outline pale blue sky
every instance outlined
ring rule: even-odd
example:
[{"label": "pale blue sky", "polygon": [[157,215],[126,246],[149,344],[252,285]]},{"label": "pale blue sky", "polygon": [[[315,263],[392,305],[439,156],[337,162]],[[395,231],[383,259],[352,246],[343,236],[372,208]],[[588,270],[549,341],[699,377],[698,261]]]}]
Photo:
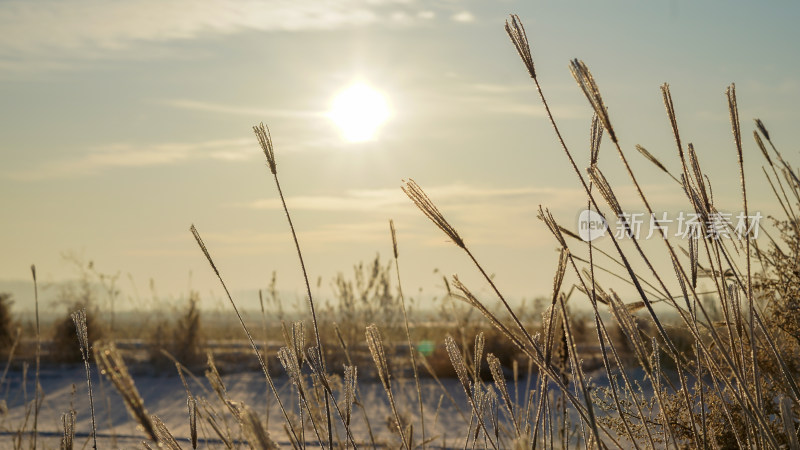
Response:
[{"label": "pale blue sky", "polygon": [[[541,82],[573,150],[585,159],[591,110],[566,69],[570,58],[583,58],[597,79],[623,146],[642,173],[648,190],[670,211],[681,206],[679,190],[634,153],[633,146],[641,143],[675,170],[675,153],[658,85],[670,82],[684,139],[694,143],[712,175],[717,199],[732,210],[738,206],[737,175],[724,90],[731,81],[737,84],[754,203],[775,209],[762,184],[761,161],[751,137],[753,117],[762,117],[786,155],[794,159],[800,97],[800,7],[797,2],[631,1],[312,1],[107,2],[77,1],[0,1],[0,236],[0,281],[28,280],[30,263],[36,263],[45,282],[68,278],[73,271],[60,258],[61,251],[80,251],[103,271],[129,273],[141,291],[152,277],[162,293],[184,293],[190,284],[204,294],[221,292],[187,228],[195,223],[234,291],[265,287],[275,269],[281,290],[302,293],[297,261],[282,211],[251,126],[263,120],[272,130],[280,176],[312,277],[325,279],[379,253],[390,256],[389,218],[397,223],[406,291],[436,294],[443,284],[433,268],[458,275],[478,292],[484,288],[460,252],[412,206],[399,189],[401,178],[416,178],[511,297],[530,297],[548,292],[556,259],[555,243],[535,217],[537,205],[551,206],[565,223],[574,220],[584,202],[577,183],[555,141],[529,78],[502,27],[508,13],[518,13],[526,26]],[[371,143],[347,143],[326,114],[335,95],[355,81],[364,81],[385,95],[392,114]],[[628,184],[607,144],[602,158],[612,180]]]}]

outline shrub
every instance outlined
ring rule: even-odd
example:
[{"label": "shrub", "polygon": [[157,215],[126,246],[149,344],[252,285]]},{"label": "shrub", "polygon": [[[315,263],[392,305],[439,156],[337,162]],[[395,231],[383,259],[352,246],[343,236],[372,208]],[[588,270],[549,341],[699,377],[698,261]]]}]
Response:
[{"label": "shrub", "polygon": [[155,369],[169,371],[174,369],[173,361],[161,351],[166,351],[184,365],[191,368],[197,367],[205,363],[204,348],[204,339],[201,329],[201,315],[198,306],[199,294],[193,290],[189,295],[185,308],[173,324],[167,319],[163,319],[158,322],[148,344],[149,362]]},{"label": "shrub", "polygon": [[7,352],[13,344],[15,339],[18,324],[14,319],[11,312],[11,308],[14,302],[10,293],[0,293],[0,354]]},{"label": "shrub", "polygon": [[107,333],[98,317],[97,311],[80,303],[76,303],[70,307],[64,317],[60,319],[55,323],[51,343],[48,350],[49,358],[52,362],[61,363],[78,363],[82,361],[80,346],[74,322],[71,315],[75,310],[86,309],[86,322],[88,334],[88,341],[90,346],[95,342],[106,337]]}]

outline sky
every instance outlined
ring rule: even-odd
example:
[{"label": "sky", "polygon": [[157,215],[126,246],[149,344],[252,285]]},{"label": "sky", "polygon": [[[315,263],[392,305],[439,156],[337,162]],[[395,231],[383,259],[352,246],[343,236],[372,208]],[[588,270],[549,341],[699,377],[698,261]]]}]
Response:
[{"label": "sky", "polygon": [[[281,185],[296,228],[309,274],[319,297],[328,298],[331,277],[362,261],[391,258],[390,218],[396,223],[404,291],[421,299],[443,293],[442,275],[456,274],[480,295],[490,294],[465,255],[416,209],[400,189],[402,179],[414,178],[430,196],[508,297],[517,299],[548,295],[558,256],[556,242],[535,215],[539,205],[550,208],[562,223],[574,224],[586,201],[548,122],[533,84],[502,27],[511,12],[519,15],[527,30],[540,82],[568,144],[585,168],[592,110],[567,69],[571,58],[582,58],[596,78],[621,143],[648,193],[664,212],[687,209],[677,186],[633,150],[641,143],[675,172],[680,167],[658,86],[670,82],[684,141],[693,142],[711,177],[718,203],[734,212],[739,206],[738,171],[724,91],[736,82],[752,208],[769,212],[777,208],[762,175],[760,154],[752,139],[753,118],[760,117],[790,160],[794,160],[800,96],[799,4],[795,2],[590,0],[470,1],[466,0],[276,1],[0,1],[0,290],[13,290],[20,309],[32,307],[31,263],[44,285],[76,278],[78,272],[64,255],[76,255],[102,273],[117,274],[124,298],[146,294],[154,285],[159,295],[179,297],[193,288],[208,302],[219,302],[223,292],[188,229],[196,225],[231,291],[249,301],[276,271],[278,289],[300,298],[304,290],[297,256],[277,191],[251,126],[263,122],[270,127]],[[351,142],[331,111],[338,95],[355,84],[377,91],[386,110],[365,112],[367,118],[387,115],[365,141]],[[633,192],[608,140],[601,146],[601,166],[621,192]]]}]

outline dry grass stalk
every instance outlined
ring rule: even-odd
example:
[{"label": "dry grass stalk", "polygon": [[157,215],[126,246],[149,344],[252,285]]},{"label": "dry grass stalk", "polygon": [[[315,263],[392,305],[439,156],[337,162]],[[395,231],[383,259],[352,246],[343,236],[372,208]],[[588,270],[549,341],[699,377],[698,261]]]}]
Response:
[{"label": "dry grass stalk", "polygon": [[73,409],[61,415],[61,419],[63,428],[63,433],[61,441],[61,450],[73,450],[75,431],[75,421],[76,413]]},{"label": "dry grass stalk", "polygon": [[166,448],[170,450],[181,450],[180,446],[177,442],[174,437],[160,418],[156,415],[152,415],[151,418],[157,438],[158,437],[157,441],[159,445],[159,448]]},{"label": "dry grass stalk", "polygon": [[[260,126],[254,127],[254,131],[265,155],[277,189],[287,220],[292,236],[298,256],[305,284],[308,303],[312,319],[312,323],[315,335],[316,345],[319,348],[322,359],[322,368],[326,370],[325,351],[321,340],[314,302],[307,271],[297,235],[280,184],[277,174],[274,150],[270,134],[262,123]],[[333,448],[333,431],[332,418],[330,406],[330,399],[325,395],[325,414],[327,422],[329,441],[329,446]]]},{"label": "dry grass stalk", "polygon": [[599,157],[599,150],[602,139],[603,129],[602,124],[597,114],[593,114],[590,132],[590,166],[597,164]]},{"label": "dry grass stalk", "polygon": [[588,413],[589,423],[595,442],[600,442],[600,437],[592,400],[587,387],[584,374],[577,353],[577,346],[573,335],[571,329],[565,304],[564,295],[559,295],[559,303],[562,314],[562,321],[564,332],[566,338],[574,372],[577,374],[577,378],[586,403],[586,408]]},{"label": "dry grass stalk", "polygon": [[[742,142],[738,106],[734,83],[726,91],[729,107],[732,130],[736,147],[740,172],[743,211],[746,230],[749,230],[749,212],[744,168]],[[749,310],[749,331],[754,332],[755,305],[753,295],[753,288],[751,264],[751,244],[750,233],[745,233],[745,248],[747,287],[746,292]],[[752,368],[752,374],[756,397],[759,409],[763,410],[764,405],[761,387],[757,354],[756,343],[751,334],[749,341],[750,345],[750,356]]]},{"label": "dry grass stalk", "polygon": [[753,135],[754,139],[762,153],[767,162],[770,166],[774,166],[774,165],[764,144],[758,132],[754,130]]},{"label": "dry grass stalk", "polygon": [[392,241],[393,253],[395,261],[395,270],[398,288],[398,295],[401,301],[401,308],[403,315],[404,325],[411,361],[414,377],[420,416],[420,420],[422,443],[423,450],[426,448],[426,435],[425,424],[424,407],[422,399],[422,392],[419,378],[417,361],[415,348],[411,340],[409,323],[406,309],[405,298],[402,289],[400,274],[398,254],[398,249],[395,226],[393,220],[390,219],[389,223]]},{"label": "dry grass stalk", "polygon": [[600,169],[596,166],[589,166],[588,171],[589,177],[596,186],[607,203],[617,217],[623,217],[623,211],[619,202],[610,185]]},{"label": "dry grass stalk", "polygon": [[425,193],[422,189],[413,179],[403,180],[402,189],[406,194],[423,213],[458,246],[463,249],[465,248],[464,242],[457,232],[447,221],[435,205]]},{"label": "dry grass stalk", "polygon": [[[538,219],[543,221],[555,238],[561,244],[561,248],[566,248],[567,246],[564,236],[564,228],[558,225],[551,213],[548,209],[543,209],[540,204],[537,216]],[[567,234],[578,239],[582,239],[570,232]]]},{"label": "dry grass stalk", "polygon": [[476,433],[482,428],[492,448],[497,448],[495,441],[489,438],[490,434],[489,430],[485,423],[484,416],[481,411],[482,392],[479,388],[479,384],[470,381],[467,368],[462,354],[451,335],[445,337],[445,345],[448,355],[460,381],[463,389],[472,408],[472,417],[477,419],[477,423]]},{"label": "dry grass stalk", "polygon": [[93,448],[97,449],[96,434],[96,427],[91,378],[91,372],[89,363],[90,351],[90,344],[88,341],[88,331],[86,321],[86,314],[85,309],[81,309],[71,314],[71,316],[75,324],[77,336],[79,341],[80,349],[85,368],[90,406],[92,425]]},{"label": "dry grass stalk", "polygon": [[490,353],[486,357],[490,370],[491,374],[504,402],[504,404],[514,427],[515,433],[517,439],[520,437],[521,431],[517,418],[514,412],[514,404],[509,394],[506,382],[499,359],[494,354]]},{"label": "dry grass stalk", "polygon": [[[39,313],[38,288],[35,265],[31,265],[31,269],[34,286],[35,310],[36,340],[35,371],[35,404],[32,445],[34,449],[37,447],[38,428],[38,420],[41,403],[43,397],[39,380],[40,373],[41,339]],[[95,446],[96,449],[96,441]]]},{"label": "dry grass stalk", "polygon": [[[300,415],[299,428],[299,435],[301,442],[305,442],[305,425],[303,419],[303,408],[306,409],[314,431],[317,436],[318,440],[322,441],[315,415],[309,402],[305,380],[301,370],[301,364],[299,360],[296,351],[287,347],[282,347],[278,353],[278,359],[290,378],[297,391],[298,397],[298,411]],[[302,357],[303,353],[299,356]]]},{"label": "dry grass stalk", "polygon": [[344,367],[344,381],[342,386],[345,409],[345,417],[344,424],[346,428],[349,428],[351,423],[352,407],[356,399],[357,381],[357,367],[349,365]]},{"label": "dry grass stalk", "polygon": [[783,397],[780,402],[780,409],[782,421],[784,427],[784,431],[789,442],[789,448],[794,449],[800,449],[800,443],[798,442],[797,429],[796,429],[794,416],[792,410],[792,400],[786,397]]},{"label": "dry grass stalk", "polygon": [[366,338],[369,349],[374,361],[380,379],[389,400],[390,405],[402,443],[404,448],[410,449],[404,430],[404,427],[399,415],[392,389],[391,382],[391,375],[388,362],[385,354],[382,337],[377,327],[373,324],[366,326]]},{"label": "dry grass stalk", "polygon": [[270,388],[278,403],[280,409],[292,433],[295,440],[297,440],[297,436],[281,400],[280,397],[259,350],[238,309],[208,250],[195,226],[191,225],[190,229],[197,243],[220,282],[231,304],[243,330],[245,333],[258,360]]},{"label": "dry grass stalk", "polygon": [[524,26],[517,15],[511,15],[511,22],[506,20],[505,25],[505,29],[521,58],[529,73],[532,79],[536,79],[536,74],[530,48]]},{"label": "dry grass stalk", "polygon": [[193,450],[197,448],[198,435],[197,430],[197,404],[196,400],[193,396],[189,395],[187,398],[187,405],[189,418],[190,432],[190,436]]},{"label": "dry grass stalk", "polygon": [[[369,418],[364,407],[360,404],[359,397],[360,395],[358,386],[354,378],[355,394],[354,404],[361,406],[360,409],[370,438],[370,442],[373,447],[377,446]],[[355,367],[352,360],[347,344],[346,344],[337,323],[333,324],[336,335],[347,361],[347,365],[345,368],[345,374],[346,376],[347,367]]]},{"label": "dry grass stalk", "polygon": [[150,416],[145,408],[144,403],[128,371],[121,354],[113,343],[97,343],[94,348],[95,358],[102,374],[109,378],[121,396],[126,407],[134,420],[139,424],[150,439],[159,443],[158,437]]},{"label": "dry grass stalk", "polygon": [[255,448],[263,450],[272,450],[280,448],[271,437],[269,432],[265,428],[255,412],[242,403],[236,405],[238,413],[238,418],[246,436],[249,444],[251,448]]},{"label": "dry grass stalk", "polygon": [[485,345],[485,335],[481,330],[475,337],[474,349],[473,356],[473,372],[474,382],[477,386],[480,382],[481,378],[480,373],[481,365],[483,357],[483,352]]},{"label": "dry grass stalk", "polygon": [[462,284],[457,275],[454,275],[452,281],[454,287],[464,295],[452,293],[450,295],[454,298],[465,302],[480,311],[499,331],[522,351],[528,353],[532,352],[525,345],[518,336],[508,329],[506,325],[480,301],[474,296],[468,288]]},{"label": "dry grass stalk", "polygon": [[[223,443],[228,449],[233,449],[233,438],[231,435],[230,428],[225,424],[224,428],[218,423],[217,419],[218,415],[213,408],[205,398],[201,398],[200,400],[205,412],[204,415],[208,423]],[[289,434],[287,430],[287,434]]]},{"label": "dry grass stalk", "polygon": [[578,83],[593,108],[595,113],[603,124],[608,133],[610,138],[614,143],[618,143],[616,135],[611,125],[609,116],[598,87],[590,71],[583,61],[575,59],[570,62],[570,70],[573,76]]},{"label": "dry grass stalk", "polygon": [[635,147],[640,154],[641,154],[649,161],[662,171],[671,177],[675,181],[679,184],[682,184],[661,162],[644,147],[637,144]]},{"label": "dry grass stalk", "polygon": [[464,412],[460,403],[456,401],[444,385],[433,367],[424,355],[420,355],[419,361],[436,383],[442,393],[442,395],[446,397],[461,418],[464,424],[468,424],[469,420]]},{"label": "dry grass stalk", "polygon": [[272,142],[268,127],[267,127],[263,123],[253,127],[254,132],[265,155],[270,170],[273,175],[277,174],[276,164],[273,145]]}]

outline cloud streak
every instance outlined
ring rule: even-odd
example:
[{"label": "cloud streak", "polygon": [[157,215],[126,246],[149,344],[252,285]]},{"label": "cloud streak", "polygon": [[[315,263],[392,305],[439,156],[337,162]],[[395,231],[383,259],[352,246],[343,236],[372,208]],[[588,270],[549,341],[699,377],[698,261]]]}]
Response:
[{"label": "cloud streak", "polygon": [[291,110],[270,109],[254,107],[246,107],[205,102],[183,99],[172,99],[161,102],[162,104],[179,109],[209,112],[231,115],[253,116],[269,118],[327,118],[325,111],[313,111]]},{"label": "cloud streak", "polygon": [[[528,204],[533,200],[544,200],[561,202],[573,198],[577,201],[582,201],[579,189],[570,190],[532,187],[512,188],[482,188],[459,184],[453,184],[424,188],[436,205],[453,212],[468,210],[479,204],[490,204],[494,206]],[[412,203],[399,187],[395,189],[350,190],[340,195],[323,195],[295,196],[287,198],[287,202],[293,210],[332,212],[366,212],[387,213],[413,210]],[[282,206],[279,199],[270,198],[235,204],[234,206],[252,209],[281,210]]]},{"label": "cloud streak", "polygon": [[194,38],[204,33],[227,34],[243,30],[287,31],[331,29],[363,25],[375,22],[378,17],[375,12],[351,0],[328,2],[285,0],[268,2],[252,0],[237,1],[211,0],[200,3],[187,0],[164,2],[156,0],[143,0],[127,2],[109,2],[100,0],[44,1],[35,2],[11,1],[0,4],[0,27],[4,30],[0,43],[0,48],[5,53],[11,52],[42,51],[55,48],[72,49],[92,47],[109,50],[117,50],[138,41],[163,41]]},{"label": "cloud streak", "polygon": [[75,159],[50,162],[32,169],[6,173],[6,178],[24,181],[34,181],[46,179],[74,177],[97,173],[110,168],[158,166],[172,164],[191,159],[242,160],[258,156],[252,139],[243,138],[190,143],[167,143],[147,145],[136,145],[125,143],[109,145],[92,149],[86,154]]},{"label": "cloud streak", "polygon": [[[428,9],[420,10],[419,6],[406,0],[373,0],[366,2],[355,0],[322,1],[314,0],[210,0],[199,2],[188,0],[163,1],[157,0],[118,1],[90,0],[39,0],[34,2],[17,0],[0,2],[0,62],[12,60],[32,55],[62,56],[65,50],[86,59],[120,51],[143,42],[159,42],[192,39],[207,35],[225,35],[251,30],[280,32],[284,31],[331,30],[365,26],[402,17],[404,25],[416,20],[426,21],[435,17],[437,13]],[[475,16],[464,10],[453,16],[453,21],[472,22]]]}]

